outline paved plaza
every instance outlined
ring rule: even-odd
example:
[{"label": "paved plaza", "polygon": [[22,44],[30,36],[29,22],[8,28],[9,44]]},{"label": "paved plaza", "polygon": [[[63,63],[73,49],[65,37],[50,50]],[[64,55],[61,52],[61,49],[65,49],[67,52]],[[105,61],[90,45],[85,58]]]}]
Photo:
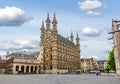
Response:
[{"label": "paved plaza", "polygon": [[77,75],[73,74],[74,75],[67,75],[69,74],[65,75],[55,75],[43,74],[40,74],[36,75],[0,75],[0,84],[120,84],[120,79],[119,81],[116,77],[115,79],[115,76],[97,76],[94,74],[81,74]]}]

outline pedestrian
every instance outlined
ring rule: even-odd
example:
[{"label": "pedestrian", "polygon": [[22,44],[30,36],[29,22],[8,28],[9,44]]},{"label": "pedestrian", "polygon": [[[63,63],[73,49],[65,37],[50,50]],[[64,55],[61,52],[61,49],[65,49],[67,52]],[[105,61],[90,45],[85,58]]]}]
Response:
[{"label": "pedestrian", "polygon": [[96,73],[97,77],[99,74],[98,70]]},{"label": "pedestrian", "polygon": [[97,77],[98,76],[98,72],[96,72]]}]

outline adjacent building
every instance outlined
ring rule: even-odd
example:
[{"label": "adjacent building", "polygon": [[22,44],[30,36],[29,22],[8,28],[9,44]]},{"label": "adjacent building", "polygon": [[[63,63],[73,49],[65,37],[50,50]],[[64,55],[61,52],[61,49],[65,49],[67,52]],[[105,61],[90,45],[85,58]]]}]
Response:
[{"label": "adjacent building", "polygon": [[107,66],[107,61],[105,60],[99,60],[98,62],[97,60],[98,66],[98,70],[102,72],[104,72]]},{"label": "adjacent building", "polygon": [[9,54],[9,52],[7,53],[6,68],[6,73],[11,74],[27,73],[39,73],[40,71],[40,62],[41,61],[37,60],[37,56],[40,54],[38,53],[32,55],[28,55],[24,53],[26,52],[22,53],[15,53]]},{"label": "adjacent building", "polygon": [[6,60],[1,59],[1,56],[0,59],[0,73],[5,73],[6,67]]},{"label": "adjacent building", "polygon": [[85,58],[81,59],[81,72],[90,72],[97,71],[98,70],[98,66],[96,60],[93,59],[93,57],[89,58]]},{"label": "adjacent building", "polygon": [[40,54],[38,58],[40,58],[41,66],[41,72],[44,73],[64,73],[70,71],[75,71],[80,70],[80,45],[79,41],[80,41],[78,34],[77,33],[76,40],[76,45],[74,42],[74,37],[71,31],[70,39],[64,37],[58,33],[57,27],[57,23],[58,23],[56,19],[56,17],[55,13],[52,21],[52,28],[50,27],[51,23],[51,21],[49,17],[49,13],[47,16],[46,23],[46,29],[44,26],[44,21],[42,21],[42,26],[40,30],[41,31],[40,40]]}]

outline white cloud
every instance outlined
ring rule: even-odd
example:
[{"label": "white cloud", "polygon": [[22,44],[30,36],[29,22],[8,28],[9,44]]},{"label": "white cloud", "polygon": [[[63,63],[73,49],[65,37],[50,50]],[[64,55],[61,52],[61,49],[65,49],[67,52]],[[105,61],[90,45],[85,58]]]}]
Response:
[{"label": "white cloud", "polygon": [[99,56],[91,56],[96,60],[100,60]]},{"label": "white cloud", "polygon": [[99,8],[103,6],[103,3],[101,1],[97,0],[87,0],[80,2],[79,0],[78,4],[79,8],[84,11],[85,11],[87,15],[92,16],[102,16],[102,14],[94,11],[92,10]]},{"label": "white cloud", "polygon": [[102,16],[102,14],[97,12],[91,11],[87,11],[87,13],[86,14],[90,16]]},{"label": "white cloud", "polygon": [[[84,41],[79,42],[81,43],[81,54],[82,58],[87,57],[93,57],[97,60],[101,60],[108,59],[108,51],[111,50],[112,45],[107,42],[109,41],[105,41],[96,39],[92,39],[90,40],[82,42]],[[83,46],[86,45],[87,47],[87,48]]]},{"label": "white cloud", "polygon": [[13,52],[22,52],[24,50],[29,53],[31,53],[39,51],[39,41],[33,40],[17,40],[13,41],[1,41],[0,44],[0,54],[3,55],[8,51]]},{"label": "white cloud", "polygon": [[81,10],[89,10],[98,8],[102,6],[102,2],[101,2],[98,0],[86,0],[82,2],[78,2],[78,5]]},{"label": "white cloud", "polygon": [[0,8],[0,26],[19,26],[32,19],[34,18],[29,16],[25,13],[26,12],[21,9],[16,7],[6,7],[4,8]]},{"label": "white cloud", "polygon": [[81,34],[82,34],[86,36],[99,36],[101,33],[101,31],[93,28],[87,27],[86,27],[82,29]]}]

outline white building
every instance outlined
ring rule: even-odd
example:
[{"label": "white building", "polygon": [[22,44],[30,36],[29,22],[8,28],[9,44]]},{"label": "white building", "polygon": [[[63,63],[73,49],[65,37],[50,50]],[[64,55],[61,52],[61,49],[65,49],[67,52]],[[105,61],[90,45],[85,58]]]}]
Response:
[{"label": "white building", "polygon": [[36,58],[39,53],[38,53],[31,55],[22,54],[18,53],[14,53],[10,54],[8,53],[7,57],[6,66],[6,73],[14,74],[23,73],[39,73],[40,71],[40,62],[41,61],[37,60],[37,58]]}]

